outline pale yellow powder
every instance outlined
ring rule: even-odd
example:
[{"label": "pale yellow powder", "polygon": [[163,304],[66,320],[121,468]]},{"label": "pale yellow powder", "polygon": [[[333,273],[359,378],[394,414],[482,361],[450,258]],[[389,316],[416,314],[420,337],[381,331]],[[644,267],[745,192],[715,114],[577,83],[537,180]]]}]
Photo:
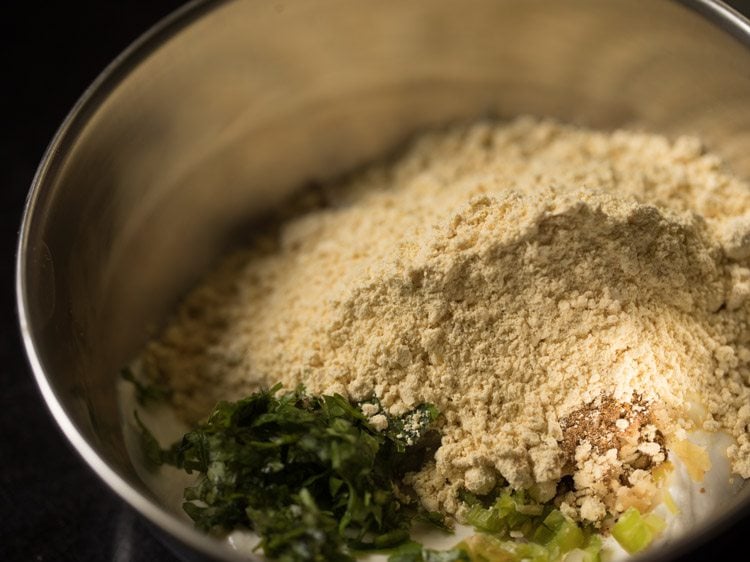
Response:
[{"label": "pale yellow powder", "polygon": [[[165,378],[175,390],[174,403],[191,420],[204,416],[219,398],[235,399],[278,380],[290,388],[301,382],[312,393],[340,392],[357,401],[376,396],[391,414],[401,414],[426,401],[435,404],[441,413],[442,442],[434,462],[408,479],[428,508],[461,515],[460,489],[486,493],[501,479],[550,499],[561,476],[572,475],[576,487],[561,499],[563,512],[592,522],[633,505],[645,507],[653,497],[653,482],[642,466],[644,454],[653,465],[665,460],[659,437],[696,426],[728,432],[736,441],[728,451],[735,473],[750,478],[750,187],[726,171],[718,157],[704,153],[698,140],[625,132],[603,133],[523,117],[508,124],[485,123],[421,137],[397,162],[376,166],[323,192],[323,203],[284,221],[277,236],[265,237],[247,252],[232,257],[188,298],[160,338],[151,343],[141,359],[145,371]],[[614,449],[593,454],[583,438],[573,458],[561,449],[566,417],[604,397],[630,404],[636,395],[654,412],[651,434],[637,433],[627,453]],[[626,431],[631,421],[612,421],[612,432]],[[373,410],[374,421],[381,428],[386,417]]]}]

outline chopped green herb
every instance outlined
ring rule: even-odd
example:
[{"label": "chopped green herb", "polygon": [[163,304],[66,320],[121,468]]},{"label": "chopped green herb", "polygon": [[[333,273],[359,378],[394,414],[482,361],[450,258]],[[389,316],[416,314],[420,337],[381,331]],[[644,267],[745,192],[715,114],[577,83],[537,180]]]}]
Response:
[{"label": "chopped green herb", "polygon": [[144,464],[149,470],[153,470],[164,462],[164,457],[163,452],[158,442],[151,432],[142,421],[139,416],[137,410],[134,410],[134,417],[140,431],[139,434],[141,449],[144,456]]},{"label": "chopped green herb", "polygon": [[130,368],[126,367],[122,369],[120,374],[122,379],[129,382],[134,385],[136,394],[136,401],[143,406],[147,406],[148,404],[162,402],[168,399],[170,395],[170,391],[167,387],[154,383],[145,384],[138,379]]},{"label": "chopped green herb", "polygon": [[352,559],[347,553],[341,537],[337,531],[338,523],[328,514],[320,511],[310,493],[303,488],[299,493],[293,496],[294,503],[275,511],[255,510],[247,507],[246,513],[262,538],[261,546],[267,556],[280,562],[295,562],[299,560],[308,560],[324,562],[347,562]]},{"label": "chopped green herb", "polygon": [[408,447],[413,446],[420,442],[433,427],[433,423],[438,419],[438,411],[432,404],[424,404],[419,406],[411,412],[399,417],[395,417],[387,415],[388,423],[387,434],[392,441],[396,444],[399,452],[405,451]]},{"label": "chopped green herb", "polygon": [[[201,529],[219,533],[238,528],[254,529],[261,537],[260,547],[269,558],[286,562],[331,560],[336,561],[352,560],[354,550],[388,548],[408,541],[411,521],[417,518],[440,523],[435,514],[426,513],[399,488],[399,476],[406,464],[419,466],[428,458],[421,441],[429,432],[437,416],[433,407],[423,406],[399,419],[392,420],[394,431],[379,432],[370,426],[362,412],[340,395],[310,397],[301,389],[281,394],[278,386],[233,403],[220,402],[205,423],[185,435],[182,440],[160,456],[163,461],[201,475],[197,484],[185,491],[185,511]],[[461,560],[457,558],[428,558],[427,560]]]}]

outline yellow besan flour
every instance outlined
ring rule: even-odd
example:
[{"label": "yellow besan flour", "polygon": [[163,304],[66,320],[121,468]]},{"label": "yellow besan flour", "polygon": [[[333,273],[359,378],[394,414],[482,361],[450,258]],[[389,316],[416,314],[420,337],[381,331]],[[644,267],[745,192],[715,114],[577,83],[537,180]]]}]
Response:
[{"label": "yellow besan flour", "polygon": [[438,406],[442,441],[433,463],[406,478],[426,507],[462,518],[461,490],[482,494],[505,482],[544,501],[552,499],[575,519],[598,522],[631,506],[646,510],[655,500],[653,468],[666,461],[669,442],[680,442],[691,428],[727,432],[735,441],[727,451],[735,474],[750,478],[750,186],[731,174],[717,156],[705,152],[698,140],[621,131],[599,132],[527,117],[508,123],[487,122],[422,136],[395,161],[378,165],[309,195],[246,251],[230,257],[190,294],[159,338],[150,343],[140,360],[144,373],[164,379],[174,389],[173,404],[188,420],[204,417],[218,399],[237,399],[260,387],[282,382],[289,389],[302,382],[310,393],[340,393],[356,401],[376,397],[386,412],[367,406],[373,425],[383,428],[388,418],[427,402]]}]

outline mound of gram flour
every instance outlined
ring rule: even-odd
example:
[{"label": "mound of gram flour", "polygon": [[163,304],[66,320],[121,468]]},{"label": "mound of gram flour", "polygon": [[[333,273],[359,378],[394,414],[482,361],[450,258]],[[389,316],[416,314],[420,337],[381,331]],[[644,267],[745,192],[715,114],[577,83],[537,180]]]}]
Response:
[{"label": "mound of gram flour", "polygon": [[699,473],[704,452],[685,438],[694,429],[728,433],[734,443],[726,450],[735,474],[750,478],[750,185],[736,178],[694,138],[667,139],[650,134],[594,131],[523,117],[508,124],[486,123],[424,135],[396,160],[370,168],[338,184],[322,188],[280,213],[272,232],[261,235],[249,250],[229,257],[186,300],[159,338],[150,343],[140,360],[142,371],[165,380],[174,389],[173,404],[189,421],[204,417],[218,399],[235,399],[279,381],[289,388],[301,383],[312,393],[341,393],[356,401],[377,398],[383,408],[367,406],[374,426],[385,427],[389,414],[401,414],[426,401],[439,408],[442,442],[431,464],[407,478],[426,507],[462,518],[461,490],[482,494],[506,483],[543,501],[552,500],[573,518],[598,523],[632,506],[647,510],[656,500],[657,469],[673,451],[682,451]]}]

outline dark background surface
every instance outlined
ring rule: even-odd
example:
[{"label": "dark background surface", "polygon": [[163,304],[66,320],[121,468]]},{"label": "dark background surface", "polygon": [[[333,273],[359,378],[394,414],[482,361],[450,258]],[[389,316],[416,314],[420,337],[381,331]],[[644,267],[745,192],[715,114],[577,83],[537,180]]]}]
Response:
[{"label": "dark background surface", "polygon": [[[14,252],[23,203],[37,165],[55,131],[82,92],[117,54],[160,18],[185,2],[178,0],[102,0],[98,2],[23,2],[16,0],[4,3],[0,18],[1,36],[3,120],[0,126],[0,334],[0,552],[0,561],[172,561],[177,560],[153,537],[143,520],[94,476],[59,431],[43,403],[25,359],[18,332],[14,296]],[[747,559],[750,519],[745,518],[683,560]],[[750,0],[731,2],[746,13],[750,13]]]}]

